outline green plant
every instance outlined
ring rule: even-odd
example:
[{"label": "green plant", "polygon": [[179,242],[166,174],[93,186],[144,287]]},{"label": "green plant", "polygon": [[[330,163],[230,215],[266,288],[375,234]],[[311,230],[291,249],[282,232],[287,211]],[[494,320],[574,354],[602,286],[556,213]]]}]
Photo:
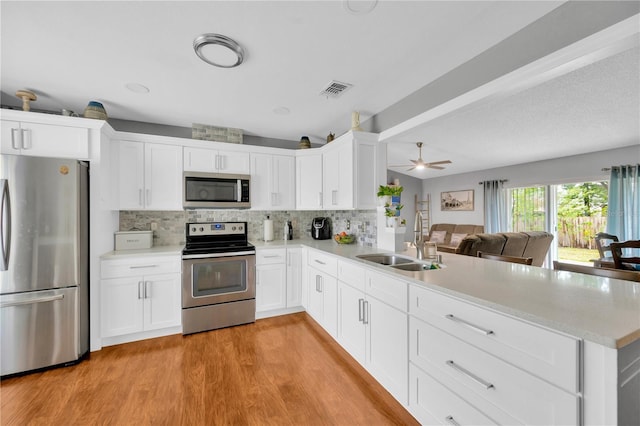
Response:
[{"label": "green plant", "polygon": [[389,203],[385,204],[385,216],[388,217],[394,217],[398,216],[400,211],[404,206],[401,204],[393,205],[389,205]]},{"label": "green plant", "polygon": [[378,197],[391,196],[399,196],[403,192],[403,188],[402,186],[398,186],[380,185],[377,194]]}]

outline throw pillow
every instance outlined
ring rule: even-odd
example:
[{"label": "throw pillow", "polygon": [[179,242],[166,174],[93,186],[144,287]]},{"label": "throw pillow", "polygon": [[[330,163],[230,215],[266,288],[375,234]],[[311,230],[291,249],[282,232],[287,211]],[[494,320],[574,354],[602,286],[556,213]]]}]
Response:
[{"label": "throw pillow", "polygon": [[450,245],[453,246],[457,247],[460,243],[468,234],[464,233],[453,233],[451,238]]},{"label": "throw pillow", "polygon": [[433,231],[430,236],[429,241],[441,244],[443,244],[445,240],[446,235],[446,231]]}]

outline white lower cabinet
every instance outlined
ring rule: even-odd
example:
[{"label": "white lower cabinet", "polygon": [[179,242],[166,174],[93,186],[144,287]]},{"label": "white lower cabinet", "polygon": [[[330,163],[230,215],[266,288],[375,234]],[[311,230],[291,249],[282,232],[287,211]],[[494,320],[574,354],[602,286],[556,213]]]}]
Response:
[{"label": "white lower cabinet", "polygon": [[[256,312],[264,312],[287,308],[299,308],[302,304],[302,248],[258,248],[256,254]],[[263,317],[272,315],[272,313],[261,316]]]},{"label": "white lower cabinet", "polygon": [[286,278],[286,248],[279,248],[277,249],[258,249],[256,255],[256,311],[259,312],[283,308],[286,306],[287,285]]},{"label": "white lower cabinet", "polygon": [[286,307],[289,308],[297,307],[302,305],[302,248],[287,248],[286,253],[287,258],[286,279],[287,284],[286,293],[287,294],[286,301]]},{"label": "white lower cabinet", "polygon": [[181,327],[181,290],[180,257],[176,256],[147,257],[106,260],[101,261],[101,295],[100,299],[101,309],[101,338],[108,338],[119,336],[132,335],[130,339],[121,339],[118,343],[145,337],[141,335],[132,336],[137,333]]},{"label": "white lower cabinet", "polygon": [[407,284],[386,275],[365,273],[364,269],[354,265],[347,267],[344,262],[339,261],[338,308],[337,341],[361,364],[401,403],[408,406],[408,344],[406,303],[403,311],[380,300],[363,290],[362,282],[366,279],[365,289],[370,287],[369,282],[374,279],[380,282],[386,282],[389,288],[402,287],[406,288]]},{"label": "white lower cabinet", "polygon": [[[572,386],[563,377],[577,377],[579,373],[579,355],[575,339],[436,293],[419,286],[411,285],[410,290],[409,350],[411,391],[409,405],[411,411],[421,422],[429,423],[434,415],[439,422],[444,422],[443,417],[452,416],[459,425],[468,413],[474,411],[498,424],[518,424],[573,425],[581,423],[581,403],[579,383]],[[445,415],[442,404],[425,396],[425,388],[440,387],[455,395],[456,404],[452,404]],[[533,363],[516,349],[535,335],[536,353],[555,355],[539,358]],[[555,368],[560,362],[566,371],[554,378],[545,378],[549,369]],[[527,334],[522,336],[509,330],[524,330]],[[470,424],[483,421],[469,416]],[[549,364],[543,369],[540,364]]]},{"label": "white lower cabinet", "polygon": [[337,279],[333,276],[314,267],[309,266],[307,283],[308,291],[308,302],[307,311],[332,337],[336,338],[337,332]]}]

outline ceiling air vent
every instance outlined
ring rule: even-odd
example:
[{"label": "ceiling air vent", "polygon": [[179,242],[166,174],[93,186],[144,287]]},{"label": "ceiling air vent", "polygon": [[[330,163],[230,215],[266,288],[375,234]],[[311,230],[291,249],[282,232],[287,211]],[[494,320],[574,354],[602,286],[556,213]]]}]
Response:
[{"label": "ceiling air vent", "polygon": [[340,96],[347,90],[353,86],[352,84],[346,83],[341,82],[333,80],[326,85],[324,89],[319,94],[329,97],[336,98]]}]

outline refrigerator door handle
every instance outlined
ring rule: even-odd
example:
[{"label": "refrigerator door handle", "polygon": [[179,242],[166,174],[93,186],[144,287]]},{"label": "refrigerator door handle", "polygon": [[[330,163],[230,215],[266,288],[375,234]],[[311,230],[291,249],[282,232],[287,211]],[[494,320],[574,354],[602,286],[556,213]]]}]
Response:
[{"label": "refrigerator door handle", "polygon": [[2,263],[0,269],[0,271],[6,271],[8,268],[10,254],[11,240],[11,204],[8,179],[1,179],[2,192],[0,206],[0,248],[2,256]]},{"label": "refrigerator door handle", "polygon": [[60,294],[58,295],[41,297],[39,298],[30,299],[15,301],[8,302],[4,302],[0,304],[0,308],[3,308],[17,306],[33,304],[46,302],[50,302],[63,299],[65,294]]}]

